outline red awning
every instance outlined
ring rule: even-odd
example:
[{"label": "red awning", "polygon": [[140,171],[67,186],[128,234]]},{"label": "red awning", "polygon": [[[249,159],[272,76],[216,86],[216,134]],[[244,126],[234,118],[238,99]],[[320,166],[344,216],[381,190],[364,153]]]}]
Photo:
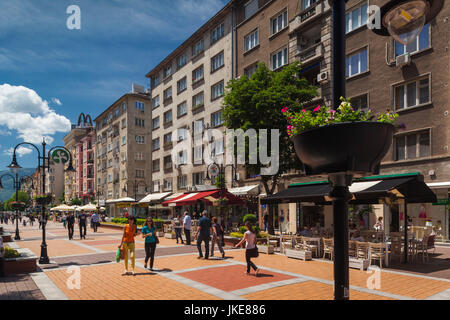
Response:
[{"label": "red awning", "polygon": [[[211,190],[213,191],[196,192],[183,194],[183,195],[178,197],[162,203],[163,206],[177,206],[194,205],[198,201],[203,201],[208,204],[212,204],[209,200],[203,199],[209,196],[213,197],[217,199],[221,196],[221,190]],[[244,204],[244,201],[234,195],[226,190],[222,190],[223,194],[222,193],[223,198],[227,198],[229,200],[228,204]]]}]

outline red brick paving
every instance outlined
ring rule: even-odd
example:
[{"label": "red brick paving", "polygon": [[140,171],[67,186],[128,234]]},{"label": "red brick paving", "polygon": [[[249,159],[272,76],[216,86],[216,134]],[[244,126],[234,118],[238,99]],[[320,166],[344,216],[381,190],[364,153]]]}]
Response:
[{"label": "red brick paving", "polygon": [[271,272],[266,270],[261,270],[260,275],[261,276],[255,277],[253,270],[251,275],[245,274],[246,266],[238,265],[232,265],[234,266],[219,267],[177,274],[183,277],[229,292],[241,289],[284,280],[294,279],[294,277],[278,273]]}]

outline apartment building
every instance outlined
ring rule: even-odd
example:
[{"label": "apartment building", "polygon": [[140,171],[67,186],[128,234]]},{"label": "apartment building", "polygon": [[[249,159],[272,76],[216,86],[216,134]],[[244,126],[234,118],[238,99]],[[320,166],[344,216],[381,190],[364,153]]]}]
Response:
[{"label": "apartment building", "polygon": [[79,117],[77,125],[73,124],[71,130],[63,139],[65,147],[72,153],[73,165],[76,171],[75,173],[68,172],[64,173],[64,193],[66,203],[70,203],[71,199],[81,199],[85,205],[90,202],[95,195],[95,165],[96,135],[91,116],[82,113]]},{"label": "apartment building", "polygon": [[95,119],[96,127],[96,157],[95,166],[97,183],[98,187],[96,191],[101,204],[110,200],[115,200],[127,197],[141,199],[147,194],[145,186],[150,186],[150,132],[151,124],[150,97],[141,90],[134,90],[130,93],[125,94],[110,106]]},{"label": "apartment building", "polygon": [[[398,122],[406,125],[406,131],[399,131],[395,136],[391,149],[382,162],[381,174],[394,174],[410,172],[419,172],[425,177],[425,181],[436,194],[441,204],[448,204],[450,186],[449,147],[450,142],[449,109],[449,57],[448,46],[450,35],[448,25],[450,7],[447,2],[437,18],[425,27],[415,43],[405,46],[397,42],[391,37],[379,37],[367,27],[368,9],[370,5],[383,6],[387,1],[349,0],[346,4],[347,71],[346,88],[347,96],[357,108],[364,109],[370,108],[374,113],[384,112],[388,109],[394,110],[400,114]],[[301,61],[303,68],[301,75],[319,88],[320,95],[310,103],[331,106],[331,10],[327,0],[286,0],[254,1],[236,1],[237,24],[236,29],[236,76],[253,74],[257,62],[263,62],[275,71],[294,61]],[[426,204],[426,209],[433,222],[440,220],[444,226],[448,237],[450,223],[447,205]],[[278,211],[288,212],[291,221],[297,221],[300,209],[296,204],[281,205]],[[311,179],[301,175],[286,175],[278,189],[283,189],[293,182],[305,182]],[[390,220],[396,220],[399,214],[395,209],[381,206],[378,214],[388,211]],[[407,211],[415,218],[420,210],[420,205],[411,204]],[[302,211],[309,211],[319,216],[324,214],[323,209],[311,207]],[[258,179],[243,172],[244,183],[249,183]],[[295,225],[291,224],[291,231],[295,231]]]},{"label": "apartment building", "polygon": [[[199,29],[146,75],[150,79],[151,95],[151,138],[150,142],[151,148],[152,193],[171,192],[182,192],[200,188],[206,184],[205,180],[207,167],[204,155],[208,154],[218,163],[223,160],[224,152],[224,138],[221,133],[225,131],[222,116],[222,98],[227,82],[232,78],[233,62],[233,13],[232,0],[225,7]],[[215,134],[202,140],[206,128],[217,130]],[[231,185],[231,173],[227,179]]]}]

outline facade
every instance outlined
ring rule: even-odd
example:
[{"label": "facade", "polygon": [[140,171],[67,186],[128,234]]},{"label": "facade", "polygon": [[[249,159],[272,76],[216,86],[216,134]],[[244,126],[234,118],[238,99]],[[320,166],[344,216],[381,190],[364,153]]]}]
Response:
[{"label": "facade", "polygon": [[149,96],[144,93],[132,92],[122,96],[95,119],[96,127],[96,158],[95,163],[97,190],[93,190],[98,196],[99,202],[102,206],[109,200],[115,200],[126,197],[141,199],[147,194],[145,186],[150,186],[150,122],[151,117]]},{"label": "facade", "polygon": [[64,173],[65,185],[64,193],[66,203],[70,203],[70,199],[81,199],[85,204],[90,202],[91,198],[95,197],[95,164],[96,136],[94,127],[90,115],[85,115],[82,113],[79,117],[77,125],[72,125],[72,130],[63,138],[64,145],[72,154],[73,163],[76,173]]},{"label": "facade", "polygon": [[[208,158],[218,163],[224,159],[224,138],[222,134],[225,130],[222,118],[222,98],[227,82],[231,79],[233,71],[233,10],[231,2],[206,23],[151,71],[146,75],[150,79],[151,95],[151,139],[149,143],[151,150],[151,180],[151,193],[196,191],[211,182],[205,182]],[[205,129],[215,129],[212,137],[204,137]],[[227,179],[230,186],[231,179]]]},{"label": "facade", "polygon": [[59,198],[63,195],[64,191],[64,167],[62,163],[55,163],[50,159],[50,165],[48,170],[46,170],[45,181],[45,190],[46,194],[52,194],[54,203],[59,203]]}]

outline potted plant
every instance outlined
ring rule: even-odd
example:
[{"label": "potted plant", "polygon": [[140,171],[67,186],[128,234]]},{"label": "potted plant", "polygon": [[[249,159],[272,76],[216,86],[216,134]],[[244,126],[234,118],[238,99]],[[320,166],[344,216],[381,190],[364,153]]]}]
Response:
[{"label": "potted plant", "polygon": [[378,174],[381,160],[390,148],[395,130],[393,123],[399,115],[389,110],[385,113],[373,116],[370,110],[366,111],[357,110],[352,107],[349,101],[341,97],[342,102],[337,110],[319,106],[312,110],[290,111],[287,107],[280,111],[287,117],[289,124],[287,129],[289,137],[293,140],[296,153],[305,166],[306,175],[312,175],[336,173],[350,173],[356,176],[362,176],[374,174]]},{"label": "potted plant", "polygon": [[268,239],[267,238],[267,243],[259,242],[257,243],[258,251],[259,252],[267,254],[274,254],[274,246],[270,244]]},{"label": "potted plant", "polygon": [[34,198],[34,199],[38,205],[42,205],[42,206],[50,204],[52,200],[52,195],[48,194],[46,195],[39,195]]},{"label": "potted plant", "polygon": [[25,209],[26,204],[23,202],[17,201],[19,202],[13,201],[15,202],[10,202],[10,204],[11,208],[15,210],[22,211]]}]

